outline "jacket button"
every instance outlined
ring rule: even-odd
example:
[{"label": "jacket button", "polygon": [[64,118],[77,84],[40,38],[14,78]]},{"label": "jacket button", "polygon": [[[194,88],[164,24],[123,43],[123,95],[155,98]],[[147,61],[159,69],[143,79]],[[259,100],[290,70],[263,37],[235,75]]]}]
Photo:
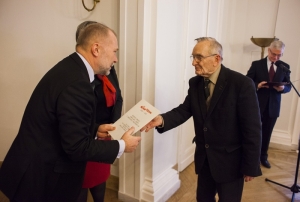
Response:
[{"label": "jacket button", "polygon": [[203,131],[207,131],[207,128],[205,127],[204,126]]},{"label": "jacket button", "polygon": [[209,148],[209,145],[207,144],[205,144],[205,148]]}]

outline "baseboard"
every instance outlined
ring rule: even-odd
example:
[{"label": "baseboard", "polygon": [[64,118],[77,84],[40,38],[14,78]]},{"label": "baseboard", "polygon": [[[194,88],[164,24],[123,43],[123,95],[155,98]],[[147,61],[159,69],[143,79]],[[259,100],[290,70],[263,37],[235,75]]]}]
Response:
[{"label": "baseboard", "polygon": [[119,178],[115,176],[111,175],[110,176],[107,181],[106,183],[106,187],[109,189],[116,191],[120,190],[119,189]]},{"label": "baseboard", "polygon": [[290,151],[294,151],[298,149],[298,146],[296,145],[285,145],[272,142],[271,141],[269,147],[271,148],[283,150]]},{"label": "baseboard", "polygon": [[120,192],[118,192],[118,200],[123,201],[137,202],[141,201],[140,200],[133,197]]},{"label": "baseboard", "polygon": [[180,181],[178,172],[175,170],[171,168],[169,168],[159,175],[154,178],[145,178],[143,184],[141,193],[141,197],[142,201],[152,201],[161,202],[166,201],[179,189],[181,181]]}]

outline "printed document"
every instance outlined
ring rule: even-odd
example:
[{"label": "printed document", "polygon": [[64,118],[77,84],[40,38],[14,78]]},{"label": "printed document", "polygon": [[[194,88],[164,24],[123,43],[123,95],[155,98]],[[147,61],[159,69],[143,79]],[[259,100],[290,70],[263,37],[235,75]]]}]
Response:
[{"label": "printed document", "polygon": [[109,131],[109,133],[112,137],[112,138],[116,140],[121,139],[121,138],[125,132],[129,130],[132,125],[135,129],[136,130],[132,133],[134,134],[147,124],[154,118],[161,113],[161,112],[145,100],[141,100],[113,124],[116,128],[114,131]]}]

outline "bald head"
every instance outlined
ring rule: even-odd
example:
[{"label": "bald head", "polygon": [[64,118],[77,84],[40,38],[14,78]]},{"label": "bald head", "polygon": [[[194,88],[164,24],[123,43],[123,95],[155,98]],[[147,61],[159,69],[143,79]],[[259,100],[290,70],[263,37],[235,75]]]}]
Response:
[{"label": "bald head", "polygon": [[85,50],[86,50],[94,43],[105,44],[109,43],[109,39],[110,39],[109,35],[112,33],[116,36],[115,32],[111,29],[105,25],[103,24],[92,21],[87,21],[87,22],[80,24],[77,29],[78,35],[76,47],[76,49],[79,47]]},{"label": "bald head", "polygon": [[84,29],[85,28],[89,25],[91,24],[98,23],[95,21],[85,21],[83,22],[77,26],[76,35],[75,37],[76,41],[77,42],[79,35]]}]

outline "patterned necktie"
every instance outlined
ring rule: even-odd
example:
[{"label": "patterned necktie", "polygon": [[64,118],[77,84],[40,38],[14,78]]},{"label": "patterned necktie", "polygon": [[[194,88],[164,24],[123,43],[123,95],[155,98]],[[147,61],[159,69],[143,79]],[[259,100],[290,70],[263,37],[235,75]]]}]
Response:
[{"label": "patterned necktie", "polygon": [[274,77],[275,74],[274,65],[273,66],[274,62],[272,62],[271,65],[269,72],[269,80],[272,81]]},{"label": "patterned necktie", "polygon": [[95,81],[92,81],[91,84],[93,91],[95,87]]},{"label": "patterned necktie", "polygon": [[207,101],[208,96],[209,98],[210,93],[209,86],[210,80],[205,78],[204,81],[204,86],[205,98]]}]

